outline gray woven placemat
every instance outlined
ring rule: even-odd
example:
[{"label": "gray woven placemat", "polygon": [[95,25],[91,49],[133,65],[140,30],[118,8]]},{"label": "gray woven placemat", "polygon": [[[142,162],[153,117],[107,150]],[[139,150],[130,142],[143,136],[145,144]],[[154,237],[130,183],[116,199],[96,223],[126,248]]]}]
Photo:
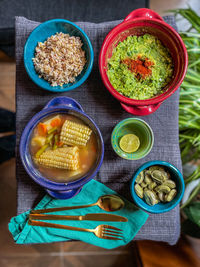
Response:
[{"label": "gray woven placemat", "polygon": [[[139,166],[145,162],[151,160],[164,160],[172,163],[181,170],[181,163],[178,139],[178,113],[179,95],[178,91],[165,101],[155,113],[142,118],[152,127],[155,137],[155,141],[154,146],[150,154],[142,160],[134,161],[129,161],[122,159],[115,154],[111,147],[110,138],[113,127],[120,121],[131,116],[123,110],[118,101],[115,100],[106,89],[103,84],[100,77],[98,67],[98,57],[101,46],[106,34],[121,21],[106,22],[98,24],[81,22],[76,23],[88,34],[93,46],[95,58],[93,70],[86,82],[78,88],[72,91],[61,94],[57,94],[45,91],[35,85],[30,79],[26,73],[23,62],[23,48],[26,40],[31,31],[40,23],[31,21],[23,17],[16,17],[16,95],[17,115],[16,119],[17,131],[17,167],[16,171],[18,186],[18,213],[24,212],[31,208],[41,199],[45,192],[38,185],[33,182],[26,173],[20,161],[18,147],[21,134],[26,124],[35,113],[41,110],[47,101],[56,96],[61,95],[65,95],[73,98],[80,102],[86,113],[93,118],[101,130],[105,144],[105,155],[103,164],[99,172],[96,177],[96,179],[131,200],[129,189],[131,176]],[[163,214],[154,215],[150,215],[148,220],[139,232],[135,239],[148,239],[161,241],[165,241],[171,244],[175,244],[180,234],[180,221],[179,206],[171,211]],[[166,22],[175,27],[174,17],[165,17]]]}]

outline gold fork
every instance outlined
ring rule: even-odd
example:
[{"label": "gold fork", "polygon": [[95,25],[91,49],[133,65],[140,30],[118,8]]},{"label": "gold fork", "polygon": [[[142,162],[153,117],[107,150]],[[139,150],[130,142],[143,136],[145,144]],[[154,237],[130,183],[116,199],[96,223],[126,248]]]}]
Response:
[{"label": "gold fork", "polygon": [[108,225],[100,225],[98,226],[94,229],[88,229],[76,227],[69,226],[51,223],[47,223],[47,222],[33,220],[29,219],[28,224],[33,226],[37,226],[46,227],[63,229],[77,231],[81,231],[94,233],[97,237],[105,239],[118,240],[123,240],[122,230],[118,228]]}]

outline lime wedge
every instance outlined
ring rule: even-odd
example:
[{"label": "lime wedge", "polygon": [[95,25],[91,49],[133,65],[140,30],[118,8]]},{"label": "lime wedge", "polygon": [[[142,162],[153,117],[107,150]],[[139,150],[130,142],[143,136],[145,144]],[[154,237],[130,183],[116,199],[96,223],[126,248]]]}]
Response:
[{"label": "lime wedge", "polygon": [[137,151],[140,145],[140,141],[138,137],[134,134],[128,134],[124,135],[120,140],[120,144],[119,142],[120,147],[124,152],[131,153]]}]

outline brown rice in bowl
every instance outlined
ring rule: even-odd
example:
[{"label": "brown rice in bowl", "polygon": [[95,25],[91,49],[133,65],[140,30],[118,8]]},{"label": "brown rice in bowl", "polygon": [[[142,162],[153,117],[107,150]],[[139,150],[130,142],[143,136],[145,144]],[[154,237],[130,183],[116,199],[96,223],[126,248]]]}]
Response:
[{"label": "brown rice in bowl", "polygon": [[62,33],[57,33],[48,38],[44,43],[39,42],[35,50],[35,57],[32,59],[37,73],[38,73],[40,78],[43,78],[49,82],[53,86],[63,86],[63,84],[71,83],[75,82],[75,78],[81,73],[86,63],[85,51],[82,48],[83,43],[79,37],[71,36],[69,34],[65,34],[61,32]]}]

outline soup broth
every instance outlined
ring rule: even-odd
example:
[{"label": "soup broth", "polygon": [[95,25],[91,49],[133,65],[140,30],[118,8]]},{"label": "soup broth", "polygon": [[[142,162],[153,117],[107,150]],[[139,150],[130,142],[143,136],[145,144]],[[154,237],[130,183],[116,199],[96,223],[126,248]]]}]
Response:
[{"label": "soup broth", "polygon": [[50,116],[41,121],[35,128],[31,137],[30,146],[30,150],[33,161],[41,174],[48,179],[57,182],[65,182],[65,183],[76,180],[85,175],[94,165],[97,159],[97,141],[95,133],[81,120],[74,115],[62,114],[59,114]]}]

